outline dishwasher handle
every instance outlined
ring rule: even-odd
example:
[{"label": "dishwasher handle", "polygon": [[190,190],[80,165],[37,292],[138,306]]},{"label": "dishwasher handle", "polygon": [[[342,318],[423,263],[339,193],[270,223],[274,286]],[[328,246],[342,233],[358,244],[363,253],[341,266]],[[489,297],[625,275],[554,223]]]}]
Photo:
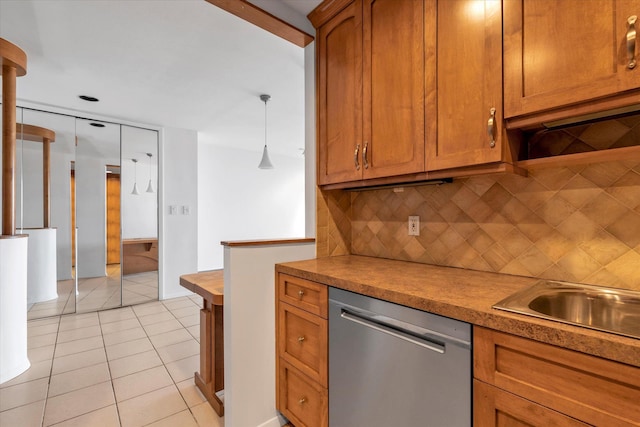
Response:
[{"label": "dishwasher handle", "polygon": [[360,314],[352,313],[342,308],[340,316],[346,320],[356,323],[375,330],[412,343],[419,346],[441,354],[445,354],[445,344],[443,343],[433,341],[423,337],[417,337],[413,332],[394,326],[388,325],[382,322],[367,317]]}]

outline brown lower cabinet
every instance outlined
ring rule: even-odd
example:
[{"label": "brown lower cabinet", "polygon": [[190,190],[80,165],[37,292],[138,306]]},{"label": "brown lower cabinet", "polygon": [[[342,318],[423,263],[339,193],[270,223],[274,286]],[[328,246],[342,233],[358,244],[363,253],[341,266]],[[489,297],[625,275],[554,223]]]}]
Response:
[{"label": "brown lower cabinet", "polygon": [[480,327],[474,327],[474,426],[573,426],[586,425],[609,426],[640,426],[640,368]]},{"label": "brown lower cabinet", "polygon": [[328,294],[326,285],[279,273],[277,277],[276,298],[276,408],[297,427],[328,427],[328,319]]}]

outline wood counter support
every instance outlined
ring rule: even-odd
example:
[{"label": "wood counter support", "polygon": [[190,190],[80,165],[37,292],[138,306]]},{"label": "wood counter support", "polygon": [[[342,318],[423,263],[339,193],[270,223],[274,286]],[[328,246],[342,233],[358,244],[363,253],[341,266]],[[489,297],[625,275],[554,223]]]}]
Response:
[{"label": "wood counter support", "polygon": [[219,416],[224,416],[224,405],[216,393],[224,389],[224,340],[223,317],[223,297],[224,287],[223,270],[215,270],[180,276],[180,285],[193,292],[203,297],[203,307],[200,312],[200,371],[194,374],[194,380],[196,385],[207,399],[210,404]]},{"label": "wood counter support", "polygon": [[3,126],[2,139],[2,235],[15,235],[15,202],[16,130],[16,78],[26,74],[27,56],[21,49],[9,42],[0,38],[0,62],[2,74],[2,122]]}]

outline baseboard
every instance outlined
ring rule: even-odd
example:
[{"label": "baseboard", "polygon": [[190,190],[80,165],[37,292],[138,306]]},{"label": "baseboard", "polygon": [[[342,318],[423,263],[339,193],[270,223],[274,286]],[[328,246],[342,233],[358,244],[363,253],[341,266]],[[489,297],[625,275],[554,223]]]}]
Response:
[{"label": "baseboard", "polygon": [[256,427],[280,427],[283,425],[280,420],[280,418],[276,416],[269,420],[263,423]]}]

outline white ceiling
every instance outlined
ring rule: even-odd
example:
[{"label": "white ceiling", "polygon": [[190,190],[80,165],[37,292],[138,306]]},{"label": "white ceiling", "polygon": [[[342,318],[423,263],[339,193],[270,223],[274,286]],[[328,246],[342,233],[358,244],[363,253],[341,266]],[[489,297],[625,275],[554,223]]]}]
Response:
[{"label": "white ceiling", "polygon": [[[258,98],[263,92],[273,96],[268,105],[268,142],[270,151],[297,157],[304,144],[304,50],[224,11],[202,0],[0,0],[0,36],[19,46],[28,56],[27,75],[17,80],[17,100],[53,106],[141,123],[198,130],[205,142],[251,150],[260,151],[264,142],[264,103]],[[307,15],[321,0],[259,0],[264,2],[278,2],[284,20],[292,14]],[[100,103],[88,103],[77,98],[82,93],[100,98]]]}]

